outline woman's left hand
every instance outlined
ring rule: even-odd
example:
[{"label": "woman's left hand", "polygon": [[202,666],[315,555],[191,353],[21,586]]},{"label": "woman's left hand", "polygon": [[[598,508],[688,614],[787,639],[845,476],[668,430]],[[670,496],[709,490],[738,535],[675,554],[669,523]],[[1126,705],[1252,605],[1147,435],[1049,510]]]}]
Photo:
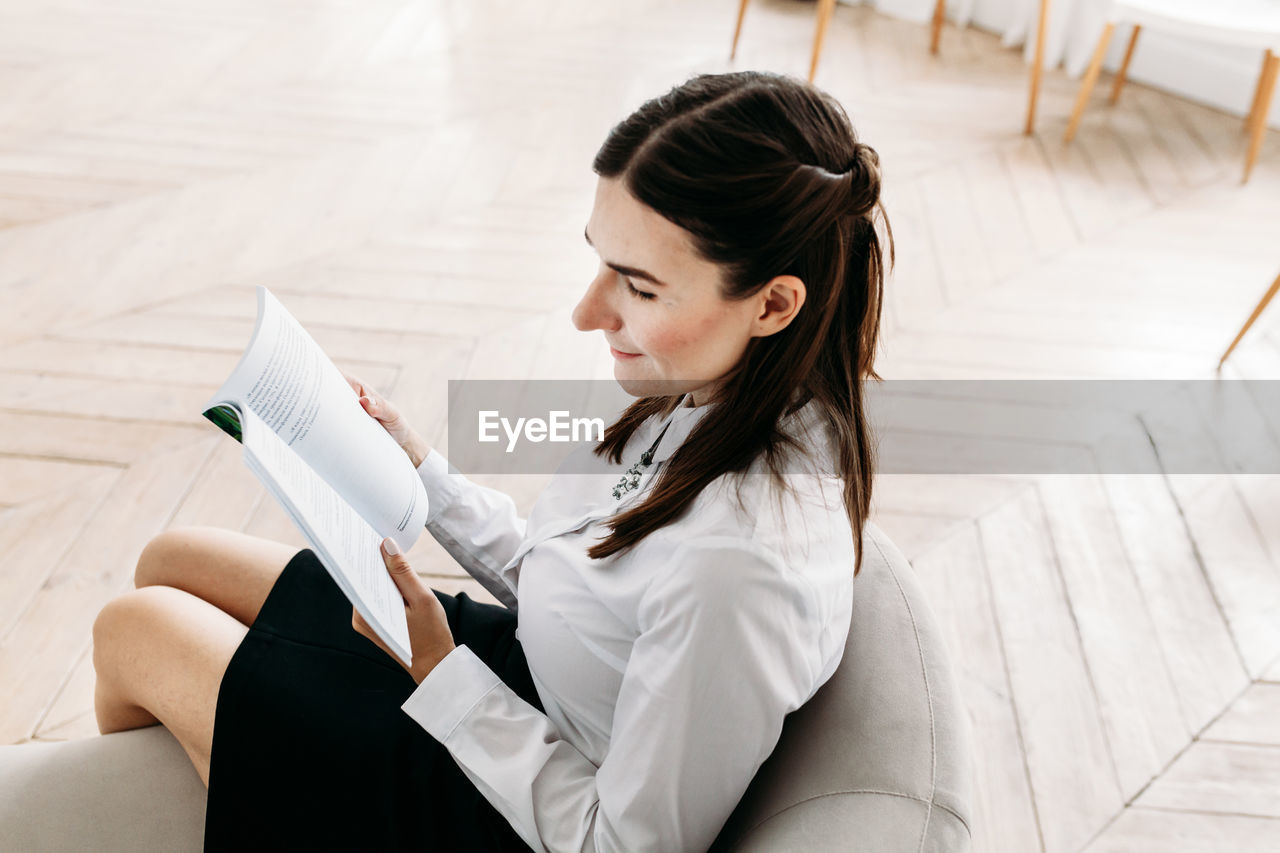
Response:
[{"label": "woman's left hand", "polygon": [[356,631],[370,640],[404,667],[419,685],[434,668],[455,646],[444,609],[434,592],[416,573],[405,556],[400,554],[393,541],[387,538],[380,549],[387,567],[404,601],[411,644],[412,666],[406,666],[383,642],[353,607],[352,625]]}]

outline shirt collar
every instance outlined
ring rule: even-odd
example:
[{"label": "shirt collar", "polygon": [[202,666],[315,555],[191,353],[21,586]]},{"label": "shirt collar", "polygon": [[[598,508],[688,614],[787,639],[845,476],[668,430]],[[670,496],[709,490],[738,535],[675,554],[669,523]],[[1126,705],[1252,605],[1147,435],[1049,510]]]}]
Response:
[{"label": "shirt collar", "polygon": [[[714,405],[710,403],[695,407],[690,405],[691,399],[690,394],[685,394],[675,409],[661,420],[647,435],[641,447],[646,449],[662,431],[669,424],[652,459],[654,463],[666,460],[679,448]],[[809,439],[830,440],[818,416],[819,410],[817,400],[811,400],[788,418],[784,418],[784,428],[799,430],[801,435]],[[819,452],[828,450],[825,446],[819,446]],[[813,434],[816,429],[819,435]]]},{"label": "shirt collar", "polygon": [[685,394],[676,408],[658,423],[651,435],[650,443],[666,426],[666,430],[653,457],[653,463],[661,462],[669,458],[688,437],[696,426],[709,411],[712,405],[710,403],[695,407],[690,405],[691,399],[690,394]]}]

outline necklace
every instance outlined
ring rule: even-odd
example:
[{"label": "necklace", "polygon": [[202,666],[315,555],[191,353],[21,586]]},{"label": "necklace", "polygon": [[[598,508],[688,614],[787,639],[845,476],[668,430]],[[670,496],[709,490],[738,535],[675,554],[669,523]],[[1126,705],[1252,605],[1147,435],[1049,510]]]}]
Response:
[{"label": "necklace", "polygon": [[663,436],[671,424],[669,420],[649,449],[643,452],[638,462],[627,469],[617,485],[613,487],[612,494],[615,499],[620,500],[625,493],[638,488],[642,470],[652,463],[653,456]]}]

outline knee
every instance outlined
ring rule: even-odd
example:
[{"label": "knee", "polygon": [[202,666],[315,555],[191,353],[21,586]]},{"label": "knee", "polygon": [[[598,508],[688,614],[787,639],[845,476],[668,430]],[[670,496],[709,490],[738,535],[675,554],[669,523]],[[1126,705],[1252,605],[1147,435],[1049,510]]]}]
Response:
[{"label": "knee", "polygon": [[174,615],[187,599],[187,594],[178,589],[157,585],[143,589],[131,589],[105,603],[93,621],[93,669],[100,675],[113,671],[114,662],[122,661],[126,663],[155,641],[156,633],[164,623],[173,620]]},{"label": "knee", "polygon": [[137,588],[167,584],[176,564],[196,546],[201,530],[196,527],[177,527],[165,531],[152,538],[143,549],[138,559],[134,575],[134,583]]},{"label": "knee", "polygon": [[93,621],[93,660],[99,660],[99,656],[119,647],[139,631],[145,631],[166,608],[172,606],[170,599],[181,594],[180,590],[167,587],[148,587],[144,589],[132,589],[106,602]]},{"label": "knee", "polygon": [[131,625],[138,617],[138,609],[133,598],[138,591],[125,593],[111,600],[98,612],[92,627],[92,645],[94,670],[100,678],[110,671],[112,657],[119,649],[126,637]]}]

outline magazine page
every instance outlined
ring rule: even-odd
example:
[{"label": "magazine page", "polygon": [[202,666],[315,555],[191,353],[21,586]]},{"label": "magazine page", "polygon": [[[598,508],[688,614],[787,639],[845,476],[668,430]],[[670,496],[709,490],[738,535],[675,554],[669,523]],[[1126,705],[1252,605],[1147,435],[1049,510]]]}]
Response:
[{"label": "magazine page", "polygon": [[303,462],[295,452],[253,412],[240,410],[241,428],[246,463],[287,511],[335,582],[372,629],[408,665],[413,664],[403,598],[386,567],[380,548],[383,537],[328,484]]},{"label": "magazine page", "polygon": [[249,345],[230,377],[205,406],[204,415],[239,441],[236,413],[218,406],[232,402],[253,412],[263,423],[343,497],[382,537],[392,537],[406,554],[424,529],[428,509],[425,489],[410,460],[388,433],[364,411],[350,385],[323,351],[266,287],[257,287],[258,319]]}]

